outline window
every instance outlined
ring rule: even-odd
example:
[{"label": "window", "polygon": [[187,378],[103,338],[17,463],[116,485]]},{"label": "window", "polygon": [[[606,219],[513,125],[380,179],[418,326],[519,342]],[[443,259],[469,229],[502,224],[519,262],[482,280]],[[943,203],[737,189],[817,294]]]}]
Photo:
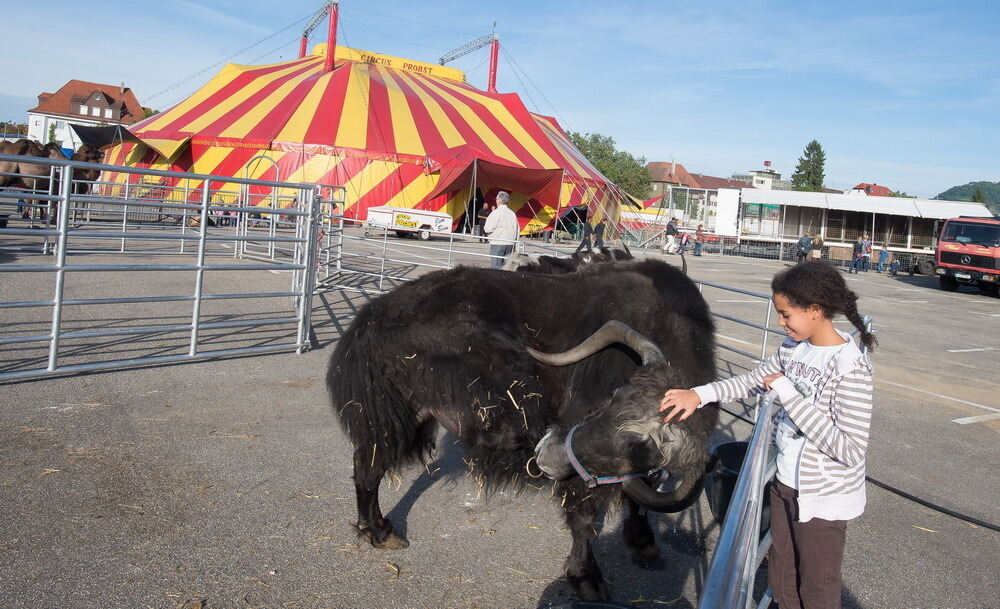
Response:
[{"label": "window", "polygon": [[951,241],[966,244],[970,243],[987,247],[996,247],[1000,240],[1000,226],[987,224],[950,221],[946,225],[946,229],[939,239],[943,241]]},{"label": "window", "polygon": [[91,107],[91,115],[94,116],[100,116],[100,108],[95,107]]},{"label": "window", "polygon": [[85,115],[89,114],[88,113],[88,106],[83,104],[81,104],[80,109],[80,114]]},{"label": "window", "polygon": [[104,117],[107,118],[111,118],[112,116],[112,110],[109,108],[108,108],[104,110]]}]

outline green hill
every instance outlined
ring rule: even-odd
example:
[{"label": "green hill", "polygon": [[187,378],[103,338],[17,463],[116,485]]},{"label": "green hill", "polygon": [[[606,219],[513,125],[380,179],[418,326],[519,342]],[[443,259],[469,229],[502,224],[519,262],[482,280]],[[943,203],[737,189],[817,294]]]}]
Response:
[{"label": "green hill", "polygon": [[937,195],[934,199],[957,201],[970,201],[977,188],[979,188],[986,200],[985,205],[989,209],[996,215],[1000,215],[1000,182],[979,181],[953,187]]}]

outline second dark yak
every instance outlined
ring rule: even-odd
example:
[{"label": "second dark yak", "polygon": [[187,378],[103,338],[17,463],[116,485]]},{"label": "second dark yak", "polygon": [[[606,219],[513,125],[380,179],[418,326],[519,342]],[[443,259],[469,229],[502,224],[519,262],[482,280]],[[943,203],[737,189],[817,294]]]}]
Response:
[{"label": "second dark yak", "polygon": [[[377,548],[400,549],[408,546],[379,508],[379,487],[385,473],[430,457],[439,425],[460,441],[470,465],[486,489],[515,487],[543,474],[550,478],[572,536],[572,548],[564,567],[569,582],[580,597],[590,600],[608,598],[608,591],[592,550],[596,519],[609,504],[625,499],[624,540],[641,563],[657,557],[659,549],[642,507],[663,512],[681,511],[698,499],[708,458],[707,441],[719,418],[715,406],[703,407],[682,423],[664,424],[657,410],[662,394],[669,388],[695,386],[715,379],[713,325],[707,305],[693,282],[677,269],[665,263],[647,260],[593,265],[568,274],[554,275],[470,268],[460,268],[428,274],[366,304],[336,347],[328,370],[327,385],[342,427],[353,444],[359,533]],[[589,487],[584,477],[617,477],[641,474],[623,483]],[[568,444],[581,469],[572,466]],[[669,471],[668,483],[658,474],[654,470]]]}]

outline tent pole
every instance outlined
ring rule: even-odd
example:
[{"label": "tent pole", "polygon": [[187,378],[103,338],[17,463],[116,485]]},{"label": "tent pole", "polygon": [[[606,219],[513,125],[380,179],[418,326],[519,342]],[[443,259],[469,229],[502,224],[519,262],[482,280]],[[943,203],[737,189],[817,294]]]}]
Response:
[{"label": "tent pole", "polygon": [[[472,209],[475,209],[475,205],[477,188],[476,184],[477,182],[477,159],[474,159],[473,164],[473,169],[470,193],[470,199],[472,202]],[[474,234],[477,219],[473,217],[472,227],[470,230],[470,234]],[[467,202],[466,223],[468,227],[470,223],[469,212],[468,210],[469,205]],[[484,198],[484,206],[485,204],[485,196]]]},{"label": "tent pole", "polygon": [[563,196],[562,193],[563,192],[562,185],[565,178],[565,169],[563,169],[560,178],[560,187],[559,196],[557,200],[557,208],[556,213],[553,224],[553,237],[555,237],[558,230],[558,227],[560,222],[561,208]]},{"label": "tent pole", "polygon": [[329,0],[329,5],[330,9],[328,31],[328,44],[324,68],[324,72],[331,72],[334,68],[334,62],[336,43],[338,16],[339,9],[338,0]]},{"label": "tent pole", "polygon": [[499,38],[494,34],[491,44],[489,69],[488,76],[488,86],[487,91],[490,93],[497,93],[496,84],[498,62]]}]

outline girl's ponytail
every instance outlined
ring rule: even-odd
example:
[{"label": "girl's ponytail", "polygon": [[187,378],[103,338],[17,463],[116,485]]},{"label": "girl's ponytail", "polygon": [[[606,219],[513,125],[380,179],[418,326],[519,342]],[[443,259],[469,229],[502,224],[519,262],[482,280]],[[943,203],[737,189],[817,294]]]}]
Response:
[{"label": "girl's ponytail", "polygon": [[873,333],[869,332],[865,325],[863,320],[858,311],[856,305],[857,297],[852,291],[848,290],[848,295],[844,302],[843,311],[846,318],[858,329],[861,341],[867,350],[871,351],[878,342]]}]

